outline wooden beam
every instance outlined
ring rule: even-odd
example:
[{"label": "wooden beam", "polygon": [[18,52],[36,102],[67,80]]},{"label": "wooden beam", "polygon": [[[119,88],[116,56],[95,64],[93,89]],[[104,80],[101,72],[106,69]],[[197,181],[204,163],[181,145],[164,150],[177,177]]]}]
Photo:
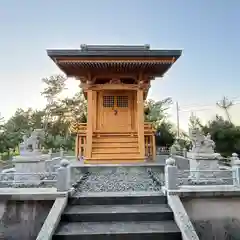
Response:
[{"label": "wooden beam", "polygon": [[120,73],[110,74],[106,72],[104,73],[106,74],[97,74],[97,73],[94,75],[93,76],[94,81],[96,79],[113,78],[120,78],[122,79],[131,78],[135,80],[137,80],[137,74],[135,73],[127,73],[129,74],[123,73],[122,74]]},{"label": "wooden beam", "polygon": [[87,90],[88,89],[100,91],[103,90],[136,90],[138,89],[138,85],[136,84],[102,84],[90,85],[83,83],[81,84],[81,88],[85,90],[85,89]]},{"label": "wooden beam", "polygon": [[[64,66],[60,69],[64,72],[70,77],[82,76],[86,77],[87,74],[90,70],[92,75],[103,75],[107,76],[107,75],[111,77],[111,76],[120,74],[123,75],[132,75],[134,72],[137,73],[139,72],[139,68],[133,69],[124,69],[120,71],[117,71],[116,68],[112,67],[111,67],[107,69],[103,69],[99,68],[100,69],[94,68],[90,68],[86,69],[79,67],[74,68],[70,66]],[[147,68],[143,70],[146,72],[147,72],[147,74],[153,78],[157,76],[159,77],[163,77],[163,75],[166,71],[171,65],[167,65],[163,64],[153,68]]]}]

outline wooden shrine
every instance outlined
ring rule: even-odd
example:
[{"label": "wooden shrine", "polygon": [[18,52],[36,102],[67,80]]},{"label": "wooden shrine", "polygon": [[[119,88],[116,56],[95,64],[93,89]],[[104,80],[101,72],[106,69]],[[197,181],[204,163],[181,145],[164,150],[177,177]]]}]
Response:
[{"label": "wooden shrine", "polygon": [[76,155],[79,157],[84,155],[85,163],[125,163],[142,162],[147,158],[155,159],[155,132],[151,124],[144,122],[144,102],[147,96],[151,81],[156,77],[162,77],[173,64],[181,56],[181,50],[151,50],[149,45],[139,46],[111,46],[81,45],[81,48],[76,50],[47,50],[48,55],[68,77],[74,77],[81,82],[80,86],[83,90],[87,101],[87,110],[88,112],[87,123],[74,123],[72,129],[76,134]]}]

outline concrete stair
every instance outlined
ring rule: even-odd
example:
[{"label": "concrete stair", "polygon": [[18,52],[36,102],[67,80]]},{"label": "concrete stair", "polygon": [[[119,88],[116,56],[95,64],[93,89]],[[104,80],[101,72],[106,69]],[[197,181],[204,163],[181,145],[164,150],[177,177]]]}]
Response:
[{"label": "concrete stair", "polygon": [[166,202],[166,197],[158,193],[148,194],[144,195],[143,193],[126,196],[126,194],[97,193],[87,193],[71,198],[67,207],[62,215],[60,223],[53,237],[53,240],[58,239],[58,240],[93,239],[99,240],[106,239],[132,239],[147,239],[170,240],[181,240],[181,233],[173,219],[173,214]]}]

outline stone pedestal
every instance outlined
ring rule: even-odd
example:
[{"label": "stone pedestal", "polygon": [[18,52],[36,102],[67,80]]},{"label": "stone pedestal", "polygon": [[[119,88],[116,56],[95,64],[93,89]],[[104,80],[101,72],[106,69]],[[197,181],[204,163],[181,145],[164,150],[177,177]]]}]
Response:
[{"label": "stone pedestal", "polygon": [[210,135],[204,136],[199,129],[191,129],[190,134],[191,141],[193,146],[191,151],[187,153],[187,158],[189,159],[190,167],[190,174],[189,178],[192,183],[201,184],[208,183],[216,184],[220,184],[224,181],[219,177],[219,170],[220,170],[218,162],[221,157],[221,155],[217,153],[214,153],[215,144]]},{"label": "stone pedestal", "polygon": [[44,173],[45,171],[45,161],[50,157],[46,154],[47,155],[42,155],[40,151],[34,151],[32,152],[26,152],[22,155],[14,157],[13,162],[15,166],[16,171],[14,176],[14,180],[17,181],[30,180],[28,181],[34,180],[32,181],[40,180],[40,174],[34,175],[34,173]]},{"label": "stone pedestal", "polygon": [[[194,153],[196,154],[188,154],[189,161],[190,165],[190,174],[189,178],[193,183],[204,184],[205,182],[209,183],[210,182],[215,183],[219,183],[219,185],[222,181],[221,179],[217,178],[218,172],[220,170],[218,162],[218,159],[219,155],[215,153],[211,154],[203,154],[205,153],[198,154]],[[190,156],[192,157],[190,159],[189,155]]]}]

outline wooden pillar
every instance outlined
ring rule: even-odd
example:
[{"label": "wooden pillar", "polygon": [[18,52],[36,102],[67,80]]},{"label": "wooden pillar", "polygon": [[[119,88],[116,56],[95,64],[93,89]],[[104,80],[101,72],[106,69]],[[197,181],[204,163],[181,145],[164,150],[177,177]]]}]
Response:
[{"label": "wooden pillar", "polygon": [[153,153],[152,160],[155,161],[156,159],[156,143],[155,134],[153,134],[152,137],[152,155]]},{"label": "wooden pillar", "polygon": [[79,138],[78,134],[76,134],[75,143],[75,155],[77,159],[79,156],[79,146],[80,142],[79,144]]},{"label": "wooden pillar", "polygon": [[97,91],[93,91],[93,121],[92,119],[93,123],[93,132],[97,130]]},{"label": "wooden pillar", "polygon": [[92,154],[92,143],[93,125],[93,110],[94,112],[93,105],[93,92],[92,90],[88,90],[87,93],[87,109],[88,113],[87,120],[87,131],[86,144],[87,142],[86,149],[86,158],[91,158]]},{"label": "wooden pillar", "polygon": [[138,89],[137,92],[137,120],[138,138],[139,147],[140,157],[143,158],[144,158],[144,148],[145,150],[144,141],[144,108],[143,95],[143,91],[142,89]]}]

